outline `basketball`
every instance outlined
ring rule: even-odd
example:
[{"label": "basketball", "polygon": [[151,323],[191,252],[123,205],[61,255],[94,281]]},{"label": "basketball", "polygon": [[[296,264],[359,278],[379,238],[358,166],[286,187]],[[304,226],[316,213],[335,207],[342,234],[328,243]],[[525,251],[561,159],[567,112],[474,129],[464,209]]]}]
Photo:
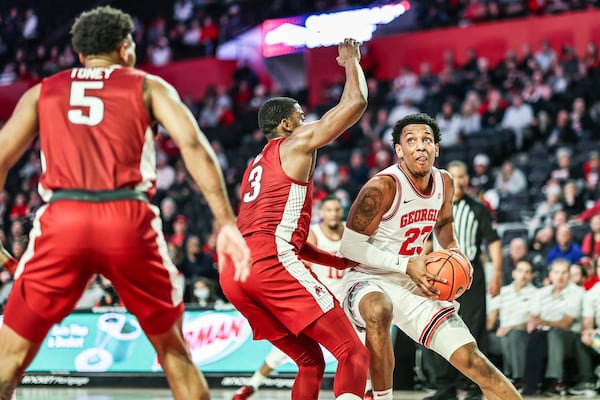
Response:
[{"label": "basketball", "polygon": [[440,257],[435,261],[427,263],[426,267],[428,271],[441,277],[446,279],[448,283],[434,282],[433,286],[437,288],[440,292],[439,296],[439,300],[444,300],[451,301],[459,298],[465,291],[469,289],[472,279],[472,268],[470,264],[461,254],[451,250],[444,249],[428,254],[433,257]]}]

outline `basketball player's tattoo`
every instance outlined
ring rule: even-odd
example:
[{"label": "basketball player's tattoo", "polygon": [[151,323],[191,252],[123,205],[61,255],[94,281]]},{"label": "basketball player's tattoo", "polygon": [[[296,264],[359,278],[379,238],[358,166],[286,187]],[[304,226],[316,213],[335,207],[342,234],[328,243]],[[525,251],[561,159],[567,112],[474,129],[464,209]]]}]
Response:
[{"label": "basketball player's tattoo", "polygon": [[10,400],[12,396],[11,395],[14,389],[14,385],[11,382],[0,379],[0,400]]},{"label": "basketball player's tattoo", "polygon": [[383,199],[383,194],[379,188],[369,188],[362,194],[358,200],[356,209],[349,224],[350,228],[358,232],[364,231],[378,213]]}]

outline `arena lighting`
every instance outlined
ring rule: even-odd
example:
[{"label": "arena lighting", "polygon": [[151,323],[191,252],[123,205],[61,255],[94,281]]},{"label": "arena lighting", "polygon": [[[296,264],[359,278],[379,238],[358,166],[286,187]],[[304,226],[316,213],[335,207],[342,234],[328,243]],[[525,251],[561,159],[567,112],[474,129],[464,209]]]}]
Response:
[{"label": "arena lighting", "polygon": [[327,13],[268,20],[264,21],[262,27],[262,50],[264,57],[268,57],[299,52],[306,48],[311,48],[335,45],[348,36],[364,42],[371,40],[378,25],[388,24],[411,9],[411,3],[407,0],[380,6]]}]

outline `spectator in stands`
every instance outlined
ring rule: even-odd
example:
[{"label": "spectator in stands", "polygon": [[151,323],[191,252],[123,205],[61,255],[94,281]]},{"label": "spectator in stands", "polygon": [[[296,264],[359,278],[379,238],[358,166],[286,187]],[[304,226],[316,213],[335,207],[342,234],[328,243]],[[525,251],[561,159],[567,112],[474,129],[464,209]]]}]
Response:
[{"label": "spectator in stands", "polygon": [[10,210],[9,215],[10,220],[14,222],[14,221],[24,219],[28,216],[29,208],[27,198],[25,192],[20,192],[16,194],[14,202]]},{"label": "spectator in stands", "polygon": [[589,222],[590,230],[584,237],[582,241],[581,247],[583,255],[583,258],[586,263],[590,263],[594,259],[600,257],[600,213],[592,217]]},{"label": "spectator in stands", "polygon": [[168,197],[164,197],[160,202],[161,218],[162,222],[163,230],[165,237],[170,237],[173,233],[173,223],[175,218],[177,214],[177,204],[172,198]]},{"label": "spectator in stands", "polygon": [[529,140],[529,132],[528,130],[534,119],[534,114],[532,106],[524,102],[522,96],[519,94],[515,94],[512,98],[511,104],[505,111],[501,124],[502,128],[511,130],[515,137],[515,145],[517,150],[522,150],[527,140]]},{"label": "spectator in stands", "polygon": [[[184,257],[179,267],[186,279],[186,287],[188,291],[192,291],[197,295],[196,291],[202,287],[208,289],[208,293],[204,292],[207,296],[196,296],[197,300],[203,300],[205,303],[210,300],[214,301],[218,292],[220,294],[218,272],[211,258],[202,252],[202,242],[199,236],[195,235],[190,235],[185,244]],[[198,283],[200,280],[202,284]]]},{"label": "spectator in stands", "polygon": [[156,183],[157,191],[165,192],[172,186],[175,181],[175,171],[174,167],[169,164],[167,156],[162,152],[157,152],[157,164]]},{"label": "spectator in stands", "polygon": [[507,285],[513,282],[513,272],[519,261],[526,259],[528,250],[525,238],[519,237],[515,237],[510,242],[508,246],[508,251],[504,255],[502,259],[502,285]]},{"label": "spectator in stands", "polygon": [[149,47],[148,52],[148,58],[151,65],[158,66],[163,66],[171,62],[173,57],[171,47],[170,47],[168,38],[165,36],[161,36],[156,42],[156,44]]},{"label": "spectator in stands", "polygon": [[588,274],[588,279],[584,282],[583,286],[585,290],[589,290],[596,285],[596,283],[600,282],[600,258],[591,259],[588,265],[587,263],[589,273]]},{"label": "spectator in stands", "polygon": [[578,384],[568,390],[571,395],[582,395],[586,397],[594,397],[597,395],[596,378],[594,374],[595,367],[600,363],[600,355],[597,348],[592,350],[593,340],[598,328],[600,328],[600,285],[596,285],[586,292],[583,297],[582,322],[582,326],[580,340],[576,345],[576,358],[578,369]]},{"label": "spectator in stands", "polygon": [[188,219],[184,215],[180,214],[175,217],[173,224],[173,231],[174,231],[172,235],[168,237],[168,242],[172,243],[181,248],[182,248],[187,239],[188,231]]},{"label": "spectator in stands", "polygon": [[525,357],[529,336],[526,329],[529,318],[530,311],[529,307],[538,290],[532,283],[534,276],[533,266],[530,261],[521,258],[511,272],[511,282],[502,287],[500,294],[490,300],[487,322],[488,329],[492,329],[498,323],[498,327],[495,331],[495,335],[499,337],[502,351],[502,362],[504,374],[511,379],[517,388],[521,388],[523,384],[523,378],[525,374]]},{"label": "spectator in stands", "polygon": [[501,197],[503,197],[523,193],[527,187],[527,181],[525,176],[522,171],[514,166],[513,162],[509,160],[505,160],[502,165],[500,170],[496,175],[494,187],[498,192]]},{"label": "spectator in stands", "polygon": [[567,260],[571,263],[579,263],[583,255],[580,245],[574,242],[571,227],[566,223],[556,227],[556,243],[549,251],[547,257],[547,263],[551,264],[558,259],[563,259]]},{"label": "spectator in stands", "polygon": [[502,121],[505,110],[508,105],[506,101],[502,97],[501,92],[494,87],[490,87],[487,92],[487,96],[483,104],[479,109],[479,113],[481,114],[481,126],[483,129],[492,128],[496,128]]},{"label": "spectator in stands", "polygon": [[563,187],[563,195],[561,200],[562,208],[564,211],[568,213],[568,219],[573,220],[585,209],[585,205],[583,197],[579,191],[577,183],[575,180],[569,179],[571,180],[567,180]]},{"label": "spectator in stands", "polygon": [[549,40],[545,39],[540,42],[538,50],[534,54],[534,58],[539,68],[542,73],[547,73],[550,69],[557,61],[557,57],[556,53],[552,48],[550,44]]},{"label": "spectator in stands", "polygon": [[460,117],[459,131],[462,137],[463,137],[479,133],[481,130],[481,117],[478,113],[477,110],[479,106],[478,102],[465,100],[462,105]]},{"label": "spectator in stands", "polygon": [[350,159],[350,170],[349,168],[350,179],[354,184],[362,186],[369,178],[369,168],[366,163],[364,155],[362,151],[357,149],[352,152]]},{"label": "spectator in stands", "polygon": [[569,266],[569,280],[573,283],[578,286],[583,287],[583,283],[587,280],[587,272],[584,266],[578,263],[574,263]]},{"label": "spectator in stands", "polygon": [[581,310],[584,290],[569,281],[569,261],[564,259],[557,259],[550,264],[549,271],[549,279],[551,284],[539,289],[533,299],[530,310],[530,315],[527,327],[530,337],[526,352],[526,358],[523,395],[537,393],[538,385],[543,376],[543,392],[552,395],[562,395],[566,394],[564,362],[568,356],[574,357],[575,342],[579,339],[580,328],[576,322],[581,316]]},{"label": "spectator in stands", "polygon": [[205,15],[202,21],[202,27],[200,39],[200,43],[204,48],[204,55],[209,56],[215,56],[217,48],[219,37],[219,26],[215,23],[214,18],[210,15]]},{"label": "spectator in stands", "polygon": [[556,164],[550,172],[549,183],[557,183],[563,186],[567,181],[572,180],[576,181],[582,179],[581,169],[574,165],[572,158],[572,152],[569,148],[564,147],[557,149],[556,156]]},{"label": "spectator in stands", "polygon": [[485,153],[479,153],[473,157],[473,169],[474,173],[470,175],[470,180],[469,185],[473,194],[480,198],[483,194],[494,187],[494,177],[490,169],[490,159]]},{"label": "spectator in stands", "polygon": [[189,21],[192,17],[194,12],[194,6],[191,0],[175,0],[173,7],[173,19],[178,22],[185,22]]},{"label": "spectator in stands", "polygon": [[578,137],[571,125],[568,111],[564,109],[560,109],[556,115],[556,119],[552,127],[546,140],[546,146],[549,150],[553,150],[559,147],[572,146],[578,141]]},{"label": "spectator in stands", "polygon": [[551,183],[542,189],[545,195],[545,199],[536,206],[534,214],[530,222],[530,226],[534,227],[539,227],[543,225],[550,226],[552,225],[552,219],[556,211],[562,210],[563,206],[561,202],[562,190],[559,184],[555,183]]},{"label": "spectator in stands", "polygon": [[578,97],[573,100],[572,109],[570,116],[571,125],[573,129],[580,138],[585,137],[590,137],[593,133],[597,139],[597,134],[595,134],[596,125],[593,120],[590,116],[587,107],[585,99],[581,97]]},{"label": "spectator in stands", "polygon": [[585,192],[584,196],[586,200],[595,200],[600,193],[600,152],[594,150],[588,153],[588,159],[584,162],[583,167],[583,176]]},{"label": "spectator in stands", "polygon": [[455,111],[454,104],[449,99],[442,104],[441,112],[437,114],[435,119],[439,126],[443,136],[443,140],[439,143],[440,147],[448,147],[456,145],[462,142],[460,133],[461,127],[461,118]]}]

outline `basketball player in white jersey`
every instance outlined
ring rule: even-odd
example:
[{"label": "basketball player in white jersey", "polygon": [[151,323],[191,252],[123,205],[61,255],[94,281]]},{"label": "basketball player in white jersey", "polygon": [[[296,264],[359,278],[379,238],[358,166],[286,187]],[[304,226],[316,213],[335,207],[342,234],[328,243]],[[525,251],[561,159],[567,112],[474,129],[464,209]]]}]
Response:
[{"label": "basketball player in white jersey", "polygon": [[379,400],[392,400],[394,357],[389,327],[394,323],[415,341],[439,353],[464,374],[478,384],[488,400],[512,400],[522,398],[509,381],[479,350],[473,337],[459,316],[452,302],[437,300],[438,292],[432,285],[432,281],[443,281],[440,277],[426,271],[425,265],[434,257],[422,254],[423,246],[432,231],[443,248],[458,250],[453,221],[453,181],[448,172],[432,167],[438,153],[441,136],[436,120],[425,114],[411,114],[398,121],[393,128],[393,144],[400,162],[381,171],[364,185],[351,208],[341,244],[342,256],[359,263],[346,272],[345,280],[347,289],[344,307],[355,326],[366,330],[366,345],[370,352],[371,360],[370,368],[374,397]]},{"label": "basketball player in white jersey", "polygon": [[[343,216],[344,211],[340,200],[336,196],[330,195],[322,199],[319,206],[320,223],[311,225],[308,240],[320,249],[335,255],[339,250],[344,227]],[[234,395],[233,400],[244,400],[253,395],[272,372],[284,361],[287,355],[274,345],[260,369],[256,371],[250,380],[249,385],[240,387]],[[343,278],[346,271],[329,266],[311,263],[309,267],[317,277],[330,291],[341,304],[344,296],[344,287]],[[366,391],[370,392],[370,379],[367,383]],[[358,334],[364,342],[364,334]],[[365,398],[371,394],[365,394]]]}]

